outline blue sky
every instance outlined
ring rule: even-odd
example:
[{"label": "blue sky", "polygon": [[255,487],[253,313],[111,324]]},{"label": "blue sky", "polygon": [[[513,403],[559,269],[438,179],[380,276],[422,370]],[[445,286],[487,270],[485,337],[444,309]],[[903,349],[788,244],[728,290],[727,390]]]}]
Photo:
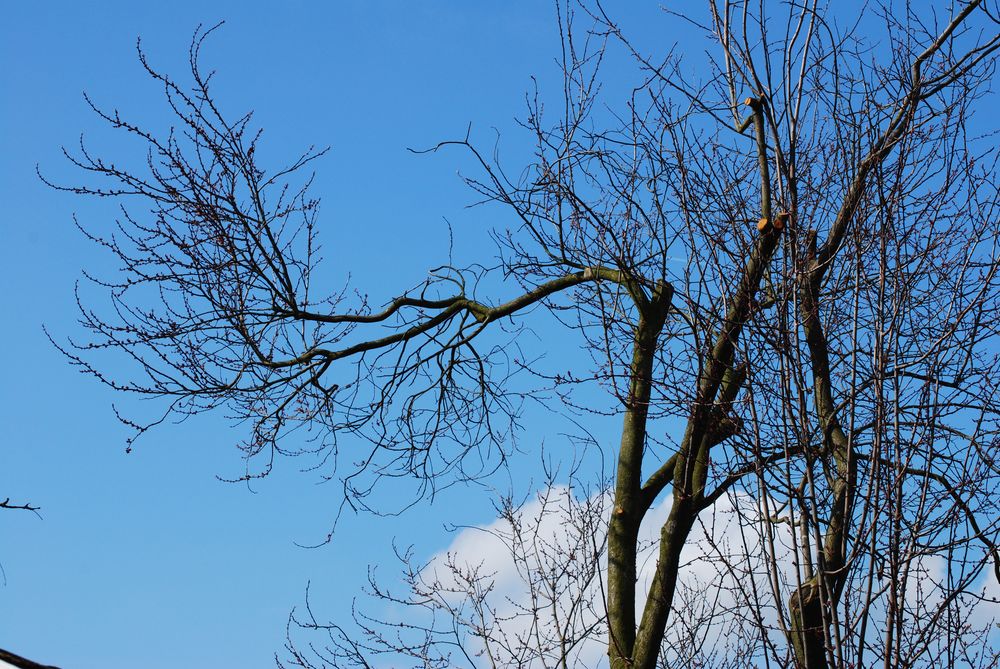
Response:
[{"label": "blue sky", "polygon": [[[140,35],[154,65],[182,75],[189,39],[198,23],[228,22],[206,47],[205,63],[218,70],[217,96],[233,114],[253,107],[266,132],[263,147],[282,159],[313,143],[334,149],[319,165],[315,193],[323,198],[322,233],[330,270],[385,298],[394,287],[411,286],[444,257],[447,218],[455,227],[459,254],[493,253],[484,232],[504,220],[500,211],[465,208],[474,198],[455,175],[463,163],[458,153],[416,157],[405,150],[464,135],[468,123],[487,142],[496,127],[513,155],[526,147],[513,126],[533,77],[555,83],[558,43],[552,4],[545,2],[465,3],[451,2],[185,2],[7,3],[0,41],[0,216],[4,369],[0,403],[0,496],[41,505],[41,519],[26,513],[0,513],[0,647],[69,669],[268,666],[282,642],[287,615],[311,580],[319,611],[342,617],[364,581],[368,564],[388,563],[393,541],[428,555],[451,542],[444,524],[484,523],[492,519],[491,495],[480,489],[452,490],[400,518],[344,517],[332,544],[314,551],[296,547],[322,539],[336,510],[338,491],[288,463],[252,490],[215,479],[240,473],[236,432],[218,415],[158,429],[126,456],[124,431],[112,413],[113,394],[70,368],[42,335],[43,323],[59,338],[75,334],[73,287],[83,268],[106,269],[109,259],[87,244],[72,224],[71,214],[98,225],[112,220],[109,206],[50,191],[35,176],[36,163],[52,178],[75,179],[59,152],[85,132],[92,146],[125,151],[86,108],[81,93],[162,131],[169,123],[157,88],[146,79],[135,58],[134,41]],[[531,423],[525,433],[560,444],[553,422]]]}]

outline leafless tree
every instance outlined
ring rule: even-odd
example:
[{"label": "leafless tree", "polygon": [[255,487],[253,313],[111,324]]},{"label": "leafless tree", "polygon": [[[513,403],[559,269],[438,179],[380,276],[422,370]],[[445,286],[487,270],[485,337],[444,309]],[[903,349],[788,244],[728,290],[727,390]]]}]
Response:
[{"label": "leafless tree", "polygon": [[[604,491],[580,497],[581,490],[559,485],[549,476],[547,488],[535,498],[519,503],[505,495],[497,506],[498,521],[488,528],[467,528],[477,535],[478,553],[490,555],[489,562],[472,560],[460,551],[448,551],[425,563],[416,561],[411,551],[400,551],[402,596],[376,572],[370,573],[368,594],[375,600],[407,612],[394,618],[375,617],[358,609],[355,613],[356,630],[342,625],[321,623],[308,600],[302,611],[291,614],[287,649],[292,666],[366,666],[374,658],[406,659],[427,667],[526,666],[581,666],[604,653],[599,640],[606,636],[601,573],[606,567],[606,528],[610,499]],[[515,576],[498,582],[494,564]],[[308,644],[296,642],[303,630]],[[325,633],[317,640],[316,631]]]},{"label": "leafless tree", "polygon": [[[251,116],[228,120],[217,105],[197,60],[207,30],[193,40],[190,87],[141,62],[165,91],[178,127],[163,137],[92,104],[111,126],[134,136],[150,150],[147,165],[128,168],[81,147],[68,157],[96,180],[68,190],[140,203],[141,216],[125,208],[114,232],[80,226],[121,261],[119,274],[93,279],[111,298],[101,309],[81,303],[81,321],[91,338],[61,346],[73,362],[117,390],[161,398],[165,413],[151,423],[128,420],[139,434],[166,418],[223,408],[250,427],[243,447],[249,477],[265,475],[279,454],[311,453],[333,468],[343,435],[353,435],[352,471],[341,471],[347,499],[362,506],[379,477],[409,476],[427,485],[483,476],[502,462],[526,395],[509,377],[524,367],[571,407],[584,383],[608,389],[623,422],[606,506],[580,506],[563,545],[539,543],[514,505],[502,503],[503,540],[528,586],[530,606],[498,614],[489,574],[455,561],[439,577],[403,554],[408,594],[398,597],[373,580],[373,594],[421,610],[416,622],[361,620],[361,640],[306,613],[297,622],[329,634],[328,650],[289,651],[297,666],[366,665],[368,653],[400,653],[423,665],[570,666],[587,640],[602,635],[611,667],[697,666],[900,667],[998,666],[988,618],[977,617],[1000,582],[997,401],[1000,233],[994,138],[977,132],[976,105],[989,91],[1000,41],[998,8],[989,2],[888,2],[864,6],[861,19],[842,21],[837,9],[806,1],[780,5],[718,0],[671,20],[703,35],[711,51],[694,70],[675,52],[656,57],[629,39],[598,2],[558,10],[564,85],[555,120],[548,119],[540,95],[530,101],[524,125],[536,143],[532,164],[514,173],[468,137],[435,147],[466,150],[480,170],[466,182],[484,200],[507,208],[514,224],[497,232],[500,267],[448,263],[430,270],[427,281],[376,307],[350,285],[338,293],[316,289],[312,276],[319,261],[316,210],[304,171],[323,152],[310,149],[287,167],[268,172],[258,164]],[[511,341],[540,305],[576,334],[593,365],[554,375],[527,363]],[[722,499],[740,520],[727,538],[705,530],[699,560],[716,568],[719,599],[706,599],[679,579],[694,530],[714,524]],[[601,63],[612,56],[632,59],[641,81],[624,102],[601,97]],[[649,580],[640,579],[641,526],[664,496],[671,501],[656,531]],[[110,379],[95,360],[107,348],[135,362],[135,376]],[[706,633],[722,631],[723,640],[708,645]]]}]

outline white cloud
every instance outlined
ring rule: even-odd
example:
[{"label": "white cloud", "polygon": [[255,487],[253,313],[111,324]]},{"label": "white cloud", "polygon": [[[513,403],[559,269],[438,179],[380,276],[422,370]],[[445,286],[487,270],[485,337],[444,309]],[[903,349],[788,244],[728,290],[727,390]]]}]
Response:
[{"label": "white cloud", "polygon": [[[607,560],[603,545],[612,501],[609,492],[584,497],[565,486],[551,486],[518,508],[506,508],[498,519],[486,525],[460,530],[446,549],[434,555],[420,575],[451,606],[457,606],[480,638],[469,647],[492,654],[495,666],[552,667],[561,652],[561,631],[568,626],[590,632],[570,637],[569,667],[606,667],[606,632],[603,626]],[[719,500],[713,509],[703,512],[682,552],[682,565],[665,647],[691,650],[701,657],[674,657],[671,666],[689,666],[756,641],[759,625],[767,629],[777,647],[786,647],[777,618],[777,601],[783,608],[803,575],[796,573],[795,544],[790,523],[760,523],[762,517],[776,513],[773,499],[764,510],[759,499],[742,492]],[[905,595],[907,607],[916,624],[945,599],[945,592],[935,584],[946,583],[948,565],[942,556],[914,556]],[[655,570],[660,530],[669,514],[670,497],[651,508],[640,528],[637,620]],[[998,617],[999,606],[987,604],[971,608],[967,621],[982,628]],[[885,616],[885,597],[876,593],[877,600],[866,608],[872,616],[868,634],[879,636]],[[1000,594],[990,569],[972,589],[993,598]],[[480,606],[470,609],[461,602],[475,580],[479,583]]]},{"label": "white cloud", "polygon": [[[488,644],[499,665],[518,662],[523,666],[541,666],[560,654],[560,632],[572,616],[577,629],[594,628],[568,652],[573,667],[601,666],[605,659],[606,637],[602,626],[606,561],[604,542],[611,504],[609,492],[581,498],[566,486],[554,486],[540,492],[534,499],[487,525],[460,530],[448,548],[433,557],[422,574],[424,580],[438,583],[455,605],[471,573],[492,581],[488,612],[498,624],[493,628],[484,623],[481,650]],[[764,546],[745,518],[759,514],[754,499],[740,495],[720,500],[713,511],[706,511],[692,533],[682,555],[681,583],[674,605],[684,610],[674,613],[668,636],[697,635],[697,647],[706,654],[723,649],[738,615],[712,616],[713,612],[741,612],[753,595],[746,576],[737,572],[749,569],[758,574],[754,584],[765,603],[772,595],[766,571],[752,567],[765,560]],[[640,529],[637,618],[641,613],[655,569],[659,532],[670,510],[669,497],[649,511]],[[788,525],[778,525],[775,540],[781,572],[790,567]],[[596,556],[598,569],[588,578],[586,563]],[[534,649],[516,658],[525,643]]]}]

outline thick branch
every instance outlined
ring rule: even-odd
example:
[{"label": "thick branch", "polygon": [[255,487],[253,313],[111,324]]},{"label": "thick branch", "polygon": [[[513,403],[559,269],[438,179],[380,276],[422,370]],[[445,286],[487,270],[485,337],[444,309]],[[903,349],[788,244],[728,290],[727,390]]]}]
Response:
[{"label": "thick branch", "polygon": [[58,669],[57,667],[49,665],[43,665],[32,661],[8,651],[0,649],[0,661],[5,662],[19,669]]}]

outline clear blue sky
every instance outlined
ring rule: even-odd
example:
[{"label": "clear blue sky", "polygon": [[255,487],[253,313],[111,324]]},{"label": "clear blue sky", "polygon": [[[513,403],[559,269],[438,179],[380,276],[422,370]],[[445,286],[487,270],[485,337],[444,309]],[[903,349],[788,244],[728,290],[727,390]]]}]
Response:
[{"label": "clear blue sky", "polygon": [[[558,38],[550,2],[184,2],[14,2],[5,4],[0,39],[0,258],[3,367],[0,406],[0,496],[39,504],[43,519],[21,512],[0,512],[0,647],[69,669],[264,667],[282,643],[285,619],[311,579],[319,611],[342,617],[364,580],[368,563],[387,563],[393,540],[427,554],[448,545],[444,523],[483,523],[493,518],[489,495],[480,490],[456,490],[399,518],[346,517],[333,543],[315,551],[295,547],[322,538],[335,511],[338,491],[288,464],[253,490],[215,480],[241,472],[234,433],[220,416],[164,427],[124,454],[125,432],[111,412],[112,393],[71,369],[42,335],[43,323],[59,337],[75,334],[73,286],[83,268],[108,268],[108,258],[89,246],[71,224],[74,211],[87,223],[111,222],[107,206],[47,190],[34,175],[36,162],[49,176],[74,179],[59,151],[82,133],[112,154],[118,146],[85,107],[81,93],[161,130],[169,123],[157,88],[145,78],[135,58],[134,41],[141,34],[153,64],[182,75],[187,45],[197,23],[228,22],[206,49],[206,63],[218,70],[218,98],[234,113],[253,107],[266,131],[264,146],[276,156],[289,157],[311,143],[334,147],[318,167],[316,194],[323,198],[322,233],[332,271],[366,286],[378,275],[375,294],[414,283],[444,257],[445,216],[457,227],[459,251],[472,258],[480,247],[492,254],[483,231],[502,220],[499,211],[463,208],[474,199],[454,174],[463,162],[457,154],[418,158],[405,150],[461,136],[470,122],[484,141],[498,127],[513,155],[526,146],[513,127],[532,77],[555,83]],[[528,433],[559,442],[549,422],[528,425]],[[658,12],[652,4],[644,15],[628,16],[640,27]]]}]

